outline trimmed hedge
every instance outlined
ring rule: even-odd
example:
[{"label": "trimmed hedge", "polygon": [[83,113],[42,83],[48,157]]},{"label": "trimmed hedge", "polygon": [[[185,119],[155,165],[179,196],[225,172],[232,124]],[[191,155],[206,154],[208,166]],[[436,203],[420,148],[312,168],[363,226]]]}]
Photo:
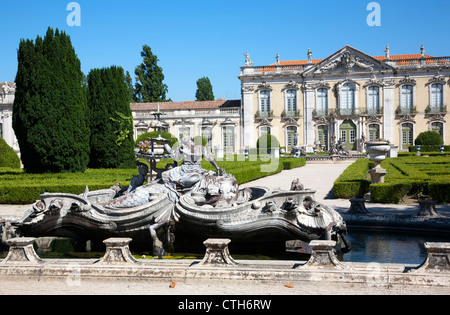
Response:
[{"label": "trimmed hedge", "polygon": [[405,195],[428,195],[439,202],[447,203],[450,199],[450,157],[440,155],[435,157],[417,157],[417,156],[398,158],[388,158],[381,163],[381,167],[385,168],[388,172],[385,178],[385,183],[381,184],[370,184],[370,180],[366,178],[367,170],[372,167],[367,159],[360,159],[347,168],[334,184],[334,194],[340,198],[350,198],[361,197],[370,190],[372,201],[380,203],[400,203]]},{"label": "trimmed hedge", "polygon": [[14,150],[8,145],[4,139],[0,137],[0,167],[20,168],[21,164],[20,160],[18,156]]},{"label": "trimmed hedge", "polygon": [[[80,194],[84,192],[86,185],[88,186],[90,191],[109,188],[120,181],[122,187],[128,185],[133,176],[138,174],[137,169],[89,169],[84,173],[40,174],[28,174],[19,169],[5,168],[0,168],[0,204],[30,204],[40,199],[40,195],[45,192],[54,193],[65,193]],[[282,158],[268,161],[259,159],[256,161],[218,161],[219,166],[235,176],[239,184],[242,184],[260,178],[278,173],[285,169],[291,169],[297,167],[303,167],[306,163],[306,159]],[[215,169],[208,161],[202,160],[202,167],[209,170]],[[167,163],[174,163],[171,159],[159,162],[157,168],[164,168]]]},{"label": "trimmed hedge", "polygon": [[368,159],[358,159],[344,171],[334,183],[334,195],[339,198],[345,199],[354,198],[362,198],[364,194],[368,192],[371,181],[366,178],[368,170],[373,163]]}]

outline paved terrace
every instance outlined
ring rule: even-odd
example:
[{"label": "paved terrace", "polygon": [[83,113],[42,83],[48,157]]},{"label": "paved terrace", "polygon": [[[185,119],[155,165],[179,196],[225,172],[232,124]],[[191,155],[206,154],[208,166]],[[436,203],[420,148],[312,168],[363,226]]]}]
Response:
[{"label": "paved terrace", "polygon": [[[28,263],[0,262],[0,294],[118,294],[197,295],[256,295],[361,294],[450,294],[450,269],[448,265],[444,271],[424,270],[405,274],[405,270],[419,267],[397,264],[376,264],[375,269],[373,264],[341,263],[307,267],[308,262],[294,261],[236,261],[230,266],[201,265],[199,261],[181,260],[177,261],[145,260],[119,265],[100,264],[94,260],[47,260],[43,262]],[[287,171],[246,184],[241,186],[261,186],[289,190],[292,180],[299,178],[305,187],[317,190],[316,200],[333,207],[344,214],[350,207],[350,201],[336,199],[332,192],[333,182],[351,162],[345,162],[341,164],[309,164],[304,167]],[[376,214],[417,214],[418,204],[404,205],[384,205],[367,203],[367,209]],[[28,206],[0,206],[0,218],[11,218],[20,217]],[[436,208],[441,214],[450,215],[449,205],[440,205]]]}]

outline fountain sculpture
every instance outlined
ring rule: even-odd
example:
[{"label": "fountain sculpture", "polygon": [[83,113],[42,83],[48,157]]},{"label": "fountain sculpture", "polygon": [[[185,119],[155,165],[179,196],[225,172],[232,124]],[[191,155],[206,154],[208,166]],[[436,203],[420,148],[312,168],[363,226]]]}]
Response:
[{"label": "fountain sculpture", "polygon": [[[129,187],[122,189],[117,185],[107,189],[90,192],[87,186],[85,193],[81,195],[62,193],[43,193],[40,199],[26,211],[22,219],[12,224],[12,235],[35,237],[48,236],[61,236],[84,240],[102,240],[112,237],[125,237],[132,238],[134,242],[152,242],[154,254],[161,256],[174,240],[174,226],[180,227],[189,234],[206,238],[227,238],[234,241],[249,242],[261,242],[295,240],[309,241],[324,239],[344,242],[343,252],[348,251],[350,246],[345,237],[346,225],[341,216],[333,209],[315,201],[313,190],[303,189],[302,185],[292,185],[291,191],[272,191],[263,187],[255,187],[240,189],[234,176],[219,168],[216,162],[204,147],[195,145],[190,137],[183,137],[179,148],[170,148],[166,141],[159,137],[151,141],[163,143],[164,152],[159,148],[157,153],[155,147],[141,156],[149,160],[153,171],[157,159],[170,155],[176,162],[183,161],[180,165],[173,165],[159,172],[159,177],[142,186],[142,177],[148,168],[145,164],[139,163],[140,174],[133,180]],[[204,157],[216,168],[216,172],[205,170],[199,165]]]}]

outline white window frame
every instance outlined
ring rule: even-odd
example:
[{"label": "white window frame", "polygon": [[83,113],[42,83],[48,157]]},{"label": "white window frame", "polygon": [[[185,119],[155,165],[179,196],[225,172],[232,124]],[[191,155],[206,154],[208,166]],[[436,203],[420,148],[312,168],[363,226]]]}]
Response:
[{"label": "white window frame", "polygon": [[[259,109],[260,113],[266,112],[270,113],[272,109],[271,102],[271,91],[269,90],[260,90],[259,93]],[[268,111],[264,110],[263,109],[263,99],[262,95],[267,95],[267,100],[268,104],[265,105],[268,106]]]},{"label": "white window frame", "polygon": [[[444,98],[445,92],[444,94],[445,85],[441,83],[433,83],[429,85],[430,103],[430,109],[433,108],[439,108],[443,106],[444,106],[445,102],[444,103]],[[441,88],[439,95],[440,93],[440,104],[435,104],[438,102],[434,101],[434,100],[433,96],[438,93],[434,93],[433,88],[435,86],[440,86]]]},{"label": "white window frame", "polygon": [[[294,112],[298,111],[298,91],[295,89],[289,89],[285,90],[285,111],[288,112]],[[293,100],[293,109],[289,109],[289,100]],[[293,96],[288,95],[291,93]]]},{"label": "white window frame", "polygon": [[[319,113],[323,113],[327,114],[329,106],[329,101],[328,96],[329,92],[327,88],[321,87],[317,89],[316,90],[316,112]],[[325,92],[324,96],[321,95],[321,90],[325,91]]]},{"label": "white window frame", "polygon": [[[405,109],[410,108],[408,109],[413,110],[415,107],[415,85],[411,84],[404,84],[399,87],[400,89],[400,101],[399,99],[401,109]],[[404,104],[403,97],[404,93],[403,92],[405,87],[411,87],[411,104]]]},{"label": "white window frame", "polygon": [[[375,113],[380,113],[381,105],[381,90],[380,86],[376,85],[371,85],[367,87],[366,94],[366,98],[367,102],[366,104],[367,112],[370,114],[374,109]],[[375,88],[377,91],[377,93],[371,93]],[[375,103],[372,102],[375,100]]]}]

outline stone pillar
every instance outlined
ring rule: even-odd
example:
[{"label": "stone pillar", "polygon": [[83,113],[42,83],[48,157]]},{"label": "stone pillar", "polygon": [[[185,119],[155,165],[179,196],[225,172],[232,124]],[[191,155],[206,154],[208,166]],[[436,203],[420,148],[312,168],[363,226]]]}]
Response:
[{"label": "stone pillar", "polygon": [[103,241],[106,245],[106,252],[102,259],[101,258],[100,264],[105,265],[137,264],[139,263],[132,255],[129,249],[129,243],[133,240],[130,238],[110,238]]},{"label": "stone pillar", "polygon": [[427,257],[425,261],[419,267],[409,270],[411,272],[450,272],[450,243],[429,243],[424,244],[427,251]]},{"label": "stone pillar", "polygon": [[315,132],[313,116],[314,106],[314,90],[306,86],[303,90],[305,94],[304,113],[304,144],[308,153],[312,153],[314,145],[315,139]]},{"label": "stone pillar", "polygon": [[203,259],[197,266],[217,266],[221,267],[226,266],[233,266],[238,264],[231,256],[229,252],[228,245],[231,241],[230,239],[209,239],[204,242],[204,244],[206,247],[206,251],[205,255]]},{"label": "stone pillar", "polygon": [[367,201],[363,198],[352,198],[354,199],[350,199],[351,204],[350,208],[346,213],[346,214],[357,215],[372,215],[372,213],[368,211],[365,205],[365,201]]},{"label": "stone pillar", "polygon": [[314,240],[309,243],[312,253],[311,257],[308,262],[304,265],[298,268],[321,268],[328,267],[342,269],[348,268],[341,263],[340,263],[335,254],[334,249],[336,245],[336,241],[320,240]]},{"label": "stone pillar", "polygon": [[256,141],[254,137],[254,103],[253,105],[254,91],[253,86],[244,86],[242,91],[243,95],[242,114],[242,118],[243,138],[241,144],[242,149],[248,148],[252,148],[256,147]]},{"label": "stone pillar", "polygon": [[436,207],[436,201],[432,200],[420,200],[418,201],[419,205],[419,211],[416,215],[416,216],[423,217],[438,217],[442,216],[437,212],[435,205]]},{"label": "stone pillar", "polygon": [[383,89],[383,135],[379,135],[385,140],[389,140],[391,144],[395,144],[394,137],[394,125],[395,127],[394,120],[395,116],[394,101],[394,84],[386,84]]},{"label": "stone pillar", "polygon": [[8,240],[7,243],[10,246],[8,255],[1,263],[2,265],[7,264],[40,264],[45,262],[36,254],[33,245],[36,239],[34,238],[23,238],[16,238]]}]

